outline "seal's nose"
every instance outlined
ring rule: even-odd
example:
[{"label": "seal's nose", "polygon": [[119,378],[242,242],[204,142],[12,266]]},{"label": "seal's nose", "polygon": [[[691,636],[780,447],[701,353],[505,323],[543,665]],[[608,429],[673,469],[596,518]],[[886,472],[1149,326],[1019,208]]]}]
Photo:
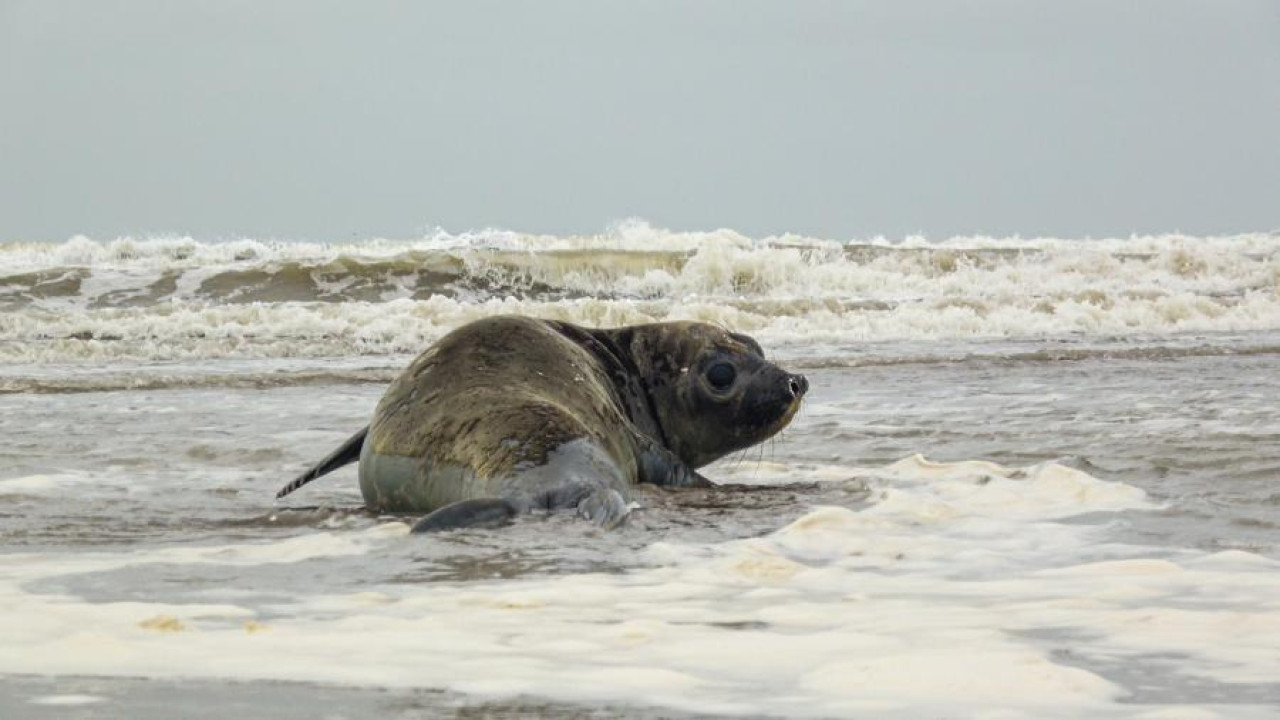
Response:
[{"label": "seal's nose", "polygon": [[804,395],[807,391],[809,385],[805,376],[796,374],[797,375],[790,375],[788,379],[788,388],[792,398],[798,398]]}]

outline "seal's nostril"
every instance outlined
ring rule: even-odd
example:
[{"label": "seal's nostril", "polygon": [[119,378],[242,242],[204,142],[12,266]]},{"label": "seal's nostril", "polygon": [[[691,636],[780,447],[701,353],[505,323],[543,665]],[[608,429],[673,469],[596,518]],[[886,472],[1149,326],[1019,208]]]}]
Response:
[{"label": "seal's nostril", "polygon": [[807,391],[808,385],[807,379],[801,375],[792,375],[789,379],[788,386],[792,397],[799,397]]}]

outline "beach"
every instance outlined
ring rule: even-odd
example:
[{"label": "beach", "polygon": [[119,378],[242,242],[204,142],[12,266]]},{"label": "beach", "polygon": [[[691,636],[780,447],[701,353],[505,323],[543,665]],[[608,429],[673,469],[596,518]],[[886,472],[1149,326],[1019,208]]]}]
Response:
[{"label": "beach", "polygon": [[[595,236],[561,237],[498,231],[339,243],[151,237],[0,245],[0,605],[0,716],[51,717],[221,717],[233,701],[270,717],[604,716],[933,717],[1272,717],[1280,702],[1280,235],[1262,233],[1222,237],[863,239],[669,232],[636,221]],[[708,321],[757,338],[770,360],[808,377],[811,389],[793,424],[775,439],[703,469],[720,488],[684,490],[638,487],[632,520],[610,533],[565,514],[531,514],[506,527],[411,537],[412,519],[365,512],[351,466],[277,503],[275,490],[367,423],[387,383],[430,343],[467,321],[508,312],[601,327],[672,320]]]}]

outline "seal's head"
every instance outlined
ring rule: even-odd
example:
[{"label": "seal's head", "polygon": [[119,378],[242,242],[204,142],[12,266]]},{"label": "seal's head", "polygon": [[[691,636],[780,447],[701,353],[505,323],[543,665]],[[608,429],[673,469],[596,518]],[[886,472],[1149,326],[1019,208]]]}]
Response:
[{"label": "seal's head", "polygon": [[803,375],[789,373],[765,359],[761,346],[749,336],[728,332],[716,326],[701,323],[681,322],[643,326],[648,332],[637,333],[632,353],[645,378],[653,409],[669,449],[692,467],[700,467],[726,455],[758,443],[781,431],[793,418],[809,385]]}]

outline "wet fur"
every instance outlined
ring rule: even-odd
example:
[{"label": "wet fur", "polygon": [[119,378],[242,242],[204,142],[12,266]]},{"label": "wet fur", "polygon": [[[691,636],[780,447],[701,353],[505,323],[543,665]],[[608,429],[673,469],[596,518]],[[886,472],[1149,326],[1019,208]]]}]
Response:
[{"label": "wet fur", "polygon": [[[771,437],[789,422],[800,402],[796,382],[805,382],[767,361],[755,340],[711,325],[690,322],[662,323],[603,330],[515,316],[501,316],[478,321],[455,330],[419,356],[391,385],[377,407],[360,452],[360,487],[371,510],[399,512],[435,512],[421,523],[434,530],[502,518],[534,508],[576,507],[583,514],[607,525],[625,516],[631,487],[640,482],[673,485],[707,484],[693,469]],[[349,460],[353,439],[285,489],[290,491]],[[730,389],[713,389],[702,374],[715,363],[731,363],[739,378]]]}]

